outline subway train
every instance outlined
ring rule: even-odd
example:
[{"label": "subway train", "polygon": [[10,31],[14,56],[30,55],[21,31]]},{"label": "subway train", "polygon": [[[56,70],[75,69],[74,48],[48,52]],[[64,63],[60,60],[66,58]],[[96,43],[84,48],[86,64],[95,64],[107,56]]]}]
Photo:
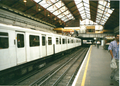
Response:
[{"label": "subway train", "polygon": [[0,25],[0,71],[5,70],[12,67],[16,67],[16,66],[30,62],[38,59],[61,52],[75,47],[81,46],[81,39],[77,39],[79,38],[65,36],[52,33],[50,33],[34,30],[28,28],[24,28],[16,26],[1,24]]}]

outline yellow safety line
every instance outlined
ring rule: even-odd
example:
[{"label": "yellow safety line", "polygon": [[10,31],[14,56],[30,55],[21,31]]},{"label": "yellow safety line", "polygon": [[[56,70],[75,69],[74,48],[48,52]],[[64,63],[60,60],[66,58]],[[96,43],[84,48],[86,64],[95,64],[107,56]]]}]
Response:
[{"label": "yellow safety line", "polygon": [[91,45],[90,50],[87,62],[84,73],[82,80],[81,86],[84,86],[85,85],[85,81],[87,72],[89,61],[91,53],[92,47]]}]

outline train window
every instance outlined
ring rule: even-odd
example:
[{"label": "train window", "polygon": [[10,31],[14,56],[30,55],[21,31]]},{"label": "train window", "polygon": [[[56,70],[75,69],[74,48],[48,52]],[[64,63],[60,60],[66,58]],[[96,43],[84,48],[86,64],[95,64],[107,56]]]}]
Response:
[{"label": "train window", "polygon": [[65,39],[62,39],[62,44],[65,44]]},{"label": "train window", "polygon": [[73,43],[73,39],[72,38],[71,43]]},{"label": "train window", "polygon": [[76,43],[78,43],[78,40],[76,40]]},{"label": "train window", "polygon": [[67,45],[67,39],[66,37],[65,42]]},{"label": "train window", "polygon": [[61,38],[59,38],[59,41],[61,45]]},{"label": "train window", "polygon": [[1,32],[0,33],[0,49],[4,49],[9,47],[8,34],[9,33]]},{"label": "train window", "polygon": [[69,39],[68,38],[68,43],[70,43]]},{"label": "train window", "polygon": [[57,37],[56,40],[56,44],[59,44],[58,39]]},{"label": "train window", "polygon": [[73,43],[75,43],[75,40],[73,40]]},{"label": "train window", "polygon": [[24,47],[24,35],[22,34],[17,34],[17,47],[20,48]]},{"label": "train window", "polygon": [[52,37],[48,37],[48,45],[52,45]]},{"label": "train window", "polygon": [[81,42],[81,40],[78,41]]},{"label": "train window", "polygon": [[45,40],[45,36],[42,36],[42,46],[45,46],[46,44]]},{"label": "train window", "polygon": [[41,45],[40,44],[39,36],[31,35],[30,34],[29,39],[30,47],[37,46]]}]

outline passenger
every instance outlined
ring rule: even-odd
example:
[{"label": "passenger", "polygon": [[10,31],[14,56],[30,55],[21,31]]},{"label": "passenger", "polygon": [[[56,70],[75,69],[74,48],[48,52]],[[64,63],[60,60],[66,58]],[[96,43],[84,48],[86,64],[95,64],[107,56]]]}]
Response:
[{"label": "passenger", "polygon": [[100,43],[101,42],[97,41],[97,48],[99,48]]},{"label": "passenger", "polygon": [[115,61],[117,65],[117,68],[116,69],[112,69],[111,75],[110,78],[112,79],[116,79],[114,80],[119,81],[119,34],[116,34],[115,36],[115,40],[111,42],[110,43],[108,49],[110,51],[111,59],[115,58]]},{"label": "passenger", "polygon": [[32,46],[36,46],[36,37],[35,39],[34,37]]},{"label": "passenger", "polygon": [[21,47],[20,39],[18,39],[18,43],[16,44],[18,44],[18,48]]}]

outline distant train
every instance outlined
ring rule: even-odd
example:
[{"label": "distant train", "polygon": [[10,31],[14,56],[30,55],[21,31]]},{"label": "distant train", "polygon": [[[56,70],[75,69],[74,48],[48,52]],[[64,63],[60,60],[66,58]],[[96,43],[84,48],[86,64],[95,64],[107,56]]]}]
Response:
[{"label": "distant train", "polygon": [[81,39],[61,35],[50,33],[39,31],[34,30],[26,28],[19,27],[15,26],[0,24],[0,71],[13,67],[29,62],[39,59],[43,58],[43,57],[58,53],[75,47],[81,46]]}]

